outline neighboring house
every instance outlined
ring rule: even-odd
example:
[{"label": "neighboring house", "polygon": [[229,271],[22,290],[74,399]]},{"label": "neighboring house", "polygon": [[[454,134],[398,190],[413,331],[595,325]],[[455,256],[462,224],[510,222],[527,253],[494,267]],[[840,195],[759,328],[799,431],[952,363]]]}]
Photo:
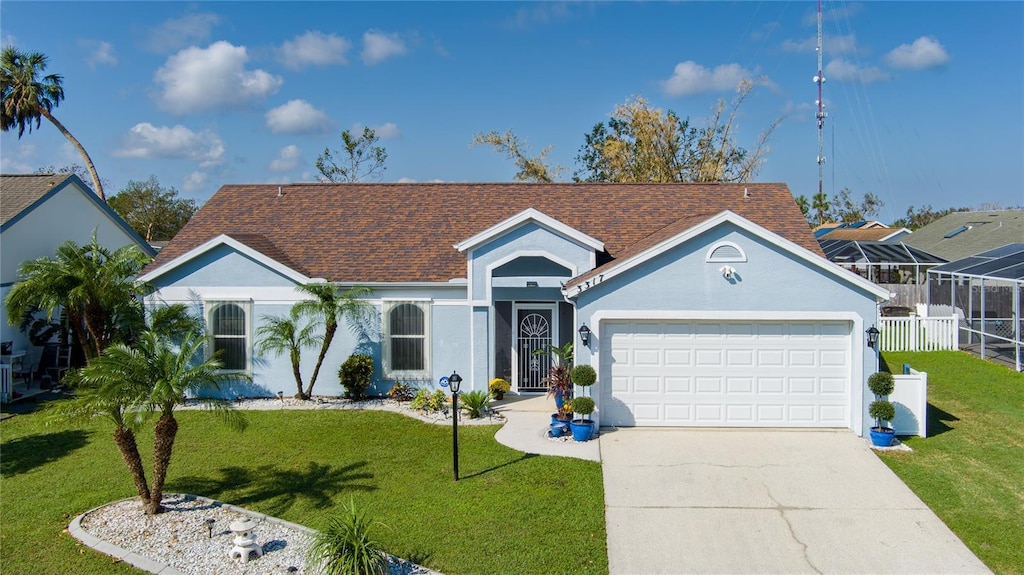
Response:
[{"label": "neighboring house", "polygon": [[1021,242],[1024,237],[1024,210],[1007,210],[951,213],[917,230],[902,240],[907,244],[952,261],[997,248],[1012,243]]},{"label": "neighboring house", "polygon": [[[597,420],[606,425],[840,427],[863,434],[869,426],[865,380],[876,368],[876,357],[864,338],[889,292],[826,260],[785,184],[442,184],[325,184],[222,186],[140,276],[158,288],[148,302],[190,302],[201,308],[211,334],[230,367],[250,373],[253,380],[227,389],[224,394],[270,396],[295,389],[287,356],[253,357],[254,334],[264,315],[284,315],[299,298],[295,285],[323,281],[368,286],[378,315],[371,323],[340,331],[313,393],[340,395],[337,368],[352,352],[368,352],[375,360],[374,390],[382,394],[397,380],[428,387],[455,370],[464,377],[463,390],[486,389],[490,377],[508,377],[516,393],[541,393],[551,357],[532,350],[575,342],[577,363],[592,363],[600,377],[591,391],[598,403]],[[578,330],[585,324],[591,332],[589,346],[581,345]],[[303,375],[308,378],[316,352],[305,353]]]},{"label": "neighboring house", "polygon": [[881,222],[872,220],[862,220],[854,222],[830,222],[819,225],[813,228],[814,236],[819,239],[828,234],[838,230],[857,230],[880,229],[889,229],[889,226]]},{"label": "neighboring house", "polygon": [[876,242],[893,242],[903,240],[908,234],[912,233],[909,229],[905,228],[873,227],[868,228],[837,228],[821,235],[816,234],[818,241],[833,240],[867,241]]},{"label": "neighboring house", "polygon": [[22,262],[43,257],[53,257],[60,243],[71,240],[80,245],[89,243],[95,231],[99,243],[113,250],[131,244],[136,244],[148,254],[155,253],[139,235],[80,179],[72,174],[22,175],[0,175],[0,314],[0,341],[11,341],[13,350],[28,350],[31,345],[26,335],[20,332],[17,326],[7,325],[6,296],[18,279],[18,269]]}]

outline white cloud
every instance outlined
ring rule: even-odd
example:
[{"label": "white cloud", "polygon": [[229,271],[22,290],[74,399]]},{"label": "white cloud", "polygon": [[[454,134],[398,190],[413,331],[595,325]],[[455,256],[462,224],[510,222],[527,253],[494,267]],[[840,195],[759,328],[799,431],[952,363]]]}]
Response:
[{"label": "white cloud", "polygon": [[90,52],[86,58],[86,63],[90,68],[94,68],[100,64],[104,64],[114,66],[119,63],[113,46],[110,42],[83,39],[78,41],[79,46]]},{"label": "white cloud", "polygon": [[285,41],[279,52],[279,60],[286,66],[293,69],[300,69],[310,65],[323,66],[347,63],[346,53],[351,47],[351,42],[344,38],[333,34],[327,34],[317,31],[307,31],[306,33],[291,40]]},{"label": "white cloud", "polygon": [[686,96],[706,92],[734,90],[743,79],[753,78],[754,74],[736,63],[719,65],[713,69],[706,68],[690,60],[676,65],[672,76],[668,79],[660,82],[663,92],[671,96]]},{"label": "white cloud", "polygon": [[[395,140],[401,137],[401,131],[395,122],[387,122],[383,124],[375,126],[369,126],[374,132],[376,137],[382,140]],[[351,129],[352,134],[357,136],[361,135],[364,129],[364,125],[357,123]]]},{"label": "white cloud", "polygon": [[13,142],[4,144],[4,153],[0,155],[0,172],[11,174],[22,174],[33,173],[36,169],[29,164],[35,160],[36,148],[35,144],[25,142],[15,141]]},{"label": "white cloud", "polygon": [[270,171],[282,172],[291,170],[299,165],[300,157],[300,149],[295,145],[289,145],[280,150],[277,157],[269,164]]},{"label": "white cloud", "polygon": [[885,58],[889,65],[895,68],[918,70],[936,67],[944,65],[949,62],[949,56],[945,49],[936,39],[929,37],[920,37],[911,44],[903,44],[892,50]]},{"label": "white cloud", "polygon": [[184,192],[193,193],[200,190],[205,185],[208,180],[208,174],[200,171],[194,171],[184,180],[182,186]]},{"label": "white cloud", "polygon": [[268,111],[265,116],[268,128],[275,133],[299,134],[304,133],[319,133],[325,131],[329,125],[329,120],[327,115],[304,100],[298,99],[290,101],[283,105]]},{"label": "white cloud", "polygon": [[197,13],[184,16],[178,19],[173,19],[165,21],[150,32],[145,42],[146,46],[150,51],[159,52],[167,52],[177,50],[193,44],[204,42],[210,38],[213,27],[219,23],[220,19],[215,13]]},{"label": "white cloud", "polygon": [[363,34],[363,49],[361,53],[361,57],[365,65],[374,65],[383,61],[393,56],[398,56],[406,53],[406,47],[404,42],[397,33],[389,34],[374,30],[370,30]]},{"label": "white cloud", "polygon": [[276,92],[283,83],[282,78],[270,74],[263,70],[246,70],[245,66],[248,60],[247,49],[243,46],[236,46],[224,41],[219,41],[204,49],[194,47],[183,50],[169,57],[165,64],[155,72],[155,81],[163,86],[157,100],[161,107],[177,114],[182,114],[222,107],[240,107],[254,99],[266,97]]},{"label": "white cloud", "polygon": [[876,67],[859,67],[857,64],[838,58],[831,61],[825,66],[824,75],[827,80],[833,80],[841,82],[849,82],[865,84],[887,80],[890,78],[889,74]]},{"label": "white cloud", "polygon": [[[860,13],[865,8],[863,4],[854,2],[830,9],[826,9],[822,11],[822,22],[837,21],[841,22],[852,18]],[[803,19],[803,23],[808,26],[815,25],[817,21],[817,15],[816,11],[807,11]]]},{"label": "white cloud", "polygon": [[417,180],[407,177],[401,177],[395,182],[402,184],[417,183]]},{"label": "white cloud", "polygon": [[220,136],[211,131],[195,132],[181,125],[170,127],[158,127],[145,122],[134,125],[124,139],[124,146],[113,154],[118,157],[141,158],[151,159],[160,158],[186,159],[198,162],[199,167],[204,169],[223,164],[225,148]]},{"label": "white cloud", "polygon": [[[824,52],[826,55],[835,54],[848,54],[856,52],[856,39],[854,34],[846,35],[826,36],[823,41]],[[786,39],[781,46],[784,51],[791,52],[815,52],[817,44],[817,36],[811,36],[801,40]]]}]

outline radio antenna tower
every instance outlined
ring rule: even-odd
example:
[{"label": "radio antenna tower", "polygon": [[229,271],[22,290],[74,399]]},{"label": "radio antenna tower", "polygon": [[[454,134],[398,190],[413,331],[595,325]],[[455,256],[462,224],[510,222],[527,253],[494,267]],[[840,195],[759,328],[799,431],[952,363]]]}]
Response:
[{"label": "radio antenna tower", "polygon": [[823,195],[823,168],[826,160],[823,149],[824,144],[823,131],[826,115],[824,111],[823,92],[823,86],[825,79],[823,72],[823,44],[821,0],[817,1],[817,41],[816,45],[817,59],[817,75],[812,79],[817,86],[816,114],[818,135],[818,152],[817,156],[818,172],[818,192],[819,196]]}]

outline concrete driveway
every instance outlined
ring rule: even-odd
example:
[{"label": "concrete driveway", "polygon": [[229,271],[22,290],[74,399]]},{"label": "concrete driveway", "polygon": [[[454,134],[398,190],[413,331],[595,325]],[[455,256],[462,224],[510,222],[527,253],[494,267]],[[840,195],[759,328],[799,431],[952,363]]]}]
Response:
[{"label": "concrete driveway", "polygon": [[631,428],[601,431],[600,443],[604,480],[610,573],[615,574],[682,573],[904,573],[991,573],[932,512],[851,431],[788,431]]}]

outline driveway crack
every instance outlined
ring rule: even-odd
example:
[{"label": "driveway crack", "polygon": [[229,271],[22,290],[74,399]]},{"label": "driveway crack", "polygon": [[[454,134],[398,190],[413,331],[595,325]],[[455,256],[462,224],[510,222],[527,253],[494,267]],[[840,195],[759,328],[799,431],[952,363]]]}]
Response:
[{"label": "driveway crack", "polygon": [[770,488],[764,480],[762,484],[768,496],[775,505],[774,509],[778,512],[780,516],[786,524],[792,538],[795,542],[801,546],[804,559],[808,566],[819,574],[824,572],[815,565],[809,556],[807,544],[798,537],[790,520],[786,513],[788,510],[792,510],[795,508],[789,508],[782,505],[775,497],[772,493]]}]

